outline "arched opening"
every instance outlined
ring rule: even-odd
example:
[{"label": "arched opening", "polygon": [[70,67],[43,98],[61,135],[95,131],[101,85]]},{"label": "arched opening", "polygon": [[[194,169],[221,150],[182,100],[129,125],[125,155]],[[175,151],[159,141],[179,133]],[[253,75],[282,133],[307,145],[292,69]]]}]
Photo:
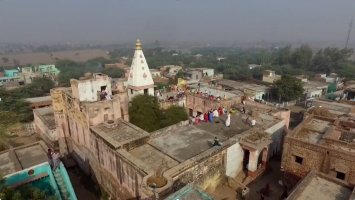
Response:
[{"label": "arched opening", "polygon": [[243,165],[243,169],[249,170],[248,169],[249,159],[250,155],[250,151],[245,149],[244,148],[244,152]]},{"label": "arched opening", "polygon": [[262,97],[263,100],[265,100],[265,94],[263,94]]}]

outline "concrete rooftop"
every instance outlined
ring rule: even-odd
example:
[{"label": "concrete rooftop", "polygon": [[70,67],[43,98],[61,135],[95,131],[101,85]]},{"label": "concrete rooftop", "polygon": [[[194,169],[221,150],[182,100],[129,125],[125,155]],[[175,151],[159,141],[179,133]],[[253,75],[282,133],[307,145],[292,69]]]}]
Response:
[{"label": "concrete rooftop", "polygon": [[[227,115],[223,115],[218,118],[214,118],[213,123],[202,123],[198,125],[180,127],[172,131],[167,131],[152,139],[148,143],[152,146],[156,148],[159,152],[163,152],[169,157],[174,159],[175,161],[182,162],[195,156],[211,148],[215,137],[217,137],[221,143],[222,142],[232,137],[252,128],[250,125],[244,124],[247,116],[243,114],[231,114],[231,124],[230,128],[226,127],[225,122]],[[266,124],[276,120],[273,116],[267,116],[271,118],[266,118],[266,116],[263,120],[262,116],[258,118],[255,127],[260,127]],[[142,157],[140,156],[136,156],[137,158]],[[161,153],[157,153],[158,156]],[[161,158],[157,158],[158,160]]]},{"label": "concrete rooftop", "polygon": [[342,182],[338,180],[329,178],[324,175],[324,177],[318,174],[311,172],[305,177],[297,187],[290,195],[288,200],[297,200],[295,199],[310,200],[316,199],[325,200],[348,200],[351,195],[353,188],[347,186],[345,182]]},{"label": "concrete rooftop", "polygon": [[142,161],[155,171],[158,171],[162,166],[165,170],[171,168],[179,164],[179,162],[165,154],[149,144],[144,144],[146,145],[141,146],[130,151],[131,154]]},{"label": "concrete rooftop", "polygon": [[41,116],[44,122],[47,126],[48,127],[51,129],[55,129],[56,127],[54,114],[54,110],[53,107],[46,107],[42,108],[39,108],[35,109],[37,113]]},{"label": "concrete rooftop", "polygon": [[107,128],[104,123],[90,128],[92,132],[96,135],[101,138],[112,147],[116,149],[117,148],[122,147],[123,145],[142,138],[149,137],[149,133],[130,123],[120,120],[115,121],[115,122],[117,126],[112,128]]},{"label": "concrete rooftop", "polygon": [[25,145],[12,149],[0,152],[0,173],[3,175],[7,175],[39,164],[47,161],[48,159],[46,153],[48,148],[43,141],[39,141],[31,144]]}]

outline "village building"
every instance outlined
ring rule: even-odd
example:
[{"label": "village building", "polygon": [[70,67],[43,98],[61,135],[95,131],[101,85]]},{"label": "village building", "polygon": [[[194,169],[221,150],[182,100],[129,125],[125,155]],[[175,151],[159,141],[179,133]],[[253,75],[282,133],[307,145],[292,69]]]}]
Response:
[{"label": "village building", "polygon": [[37,142],[21,146],[14,148],[13,148],[3,151],[1,151],[0,156],[0,172],[3,176],[11,174],[25,169],[39,164],[48,161],[47,155],[46,154],[48,147],[43,141],[39,141]]},{"label": "village building", "polygon": [[66,200],[68,199],[73,200],[77,199],[75,192],[66,169],[62,163],[59,170],[58,168],[54,173],[48,161],[47,153],[48,147],[43,141],[40,141],[24,145],[4,151],[0,152],[0,172],[4,179],[3,185],[7,186],[11,188],[16,188],[28,184],[38,187],[41,192],[46,191],[48,195],[55,196],[60,199]]},{"label": "village building", "polygon": [[228,91],[235,94],[244,94],[251,99],[260,101],[263,100],[267,101],[268,100],[272,100],[277,98],[275,94],[274,94],[271,86],[245,82],[229,80],[221,80],[217,82],[217,85],[219,89]]},{"label": "village building", "polygon": [[281,76],[276,74],[275,71],[269,70],[264,70],[263,73],[262,81],[268,83],[272,83],[270,84],[274,83],[274,81],[281,79]]},{"label": "village building", "polygon": [[[197,114],[223,106],[227,109],[233,109],[230,128],[225,126],[226,114],[214,119],[217,123],[205,123],[189,126],[187,122],[182,122],[151,133],[145,131],[128,122],[128,109],[129,99],[138,94],[152,94],[154,84],[138,40],[127,86],[120,80],[114,81],[106,75],[98,73],[92,75],[88,73],[78,80],[72,79],[70,88],[56,88],[51,90],[53,109],[59,148],[62,155],[69,155],[74,158],[79,166],[96,181],[114,199],[147,198],[157,195],[161,198],[170,195],[190,183],[194,183],[203,190],[212,192],[231,182],[238,183],[228,187],[233,195],[237,195],[236,188],[244,188],[257,177],[265,171],[269,158],[280,153],[282,149],[284,135],[289,123],[290,111],[282,109],[276,109],[248,100],[244,106],[246,113],[242,113],[241,96],[221,91],[219,95],[228,96],[226,100],[215,101],[209,100],[197,95],[188,94],[185,101],[185,108]],[[45,123],[44,115],[39,108],[36,112],[37,124]],[[212,146],[215,137],[221,142],[223,146]],[[206,87],[206,90],[217,94],[218,90]],[[250,119],[255,119],[255,124],[251,125]],[[152,183],[156,183],[156,188],[152,188]]]},{"label": "village building", "polygon": [[325,174],[318,172],[312,171],[301,181],[288,197],[286,200],[290,200],[313,199],[332,200],[336,199],[351,200],[355,199],[355,194],[354,185],[340,180]]},{"label": "village building", "polygon": [[[321,172],[330,176],[350,183],[355,185],[355,158],[354,153],[355,149],[354,145],[355,137],[355,125],[354,108],[346,107],[342,108],[338,105],[330,103],[324,104],[320,107],[311,107],[305,114],[304,120],[294,129],[288,134],[285,140],[281,167],[284,172],[281,178],[289,185],[294,186],[311,171]],[[339,111],[345,112],[344,108],[348,110],[346,114],[338,115]],[[332,112],[325,107],[333,107]]]},{"label": "village building", "polygon": [[161,71],[160,71],[156,69],[150,69],[150,72],[153,78],[156,77],[160,77],[161,75]]}]

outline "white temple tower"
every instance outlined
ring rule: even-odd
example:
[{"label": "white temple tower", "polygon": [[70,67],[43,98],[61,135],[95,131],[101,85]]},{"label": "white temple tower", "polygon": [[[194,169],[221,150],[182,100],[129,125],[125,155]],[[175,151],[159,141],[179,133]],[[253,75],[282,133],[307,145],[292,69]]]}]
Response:
[{"label": "white temple tower", "polygon": [[128,79],[128,93],[129,101],[131,101],[134,96],[139,94],[143,94],[154,95],[154,83],[147,63],[142,50],[141,44],[139,40],[137,40],[135,51],[132,61],[131,67]]}]

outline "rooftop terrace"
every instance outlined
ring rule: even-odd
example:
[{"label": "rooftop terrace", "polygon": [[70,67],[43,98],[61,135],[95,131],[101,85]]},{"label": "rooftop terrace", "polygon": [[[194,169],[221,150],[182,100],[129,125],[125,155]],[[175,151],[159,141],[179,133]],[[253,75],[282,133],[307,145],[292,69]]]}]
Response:
[{"label": "rooftop terrace", "polygon": [[47,157],[46,153],[48,148],[43,141],[39,141],[31,144],[25,145],[12,149],[0,152],[0,174],[5,175],[13,173],[47,161]]},{"label": "rooftop terrace", "polygon": [[95,126],[91,127],[91,132],[98,136],[98,137],[102,139],[112,147],[116,149],[123,146],[124,145],[136,140],[146,138],[148,138],[150,134],[145,131],[130,123],[126,122],[122,120],[116,120],[118,121],[113,121]]},{"label": "rooftop terrace", "polygon": [[352,193],[353,188],[345,182],[326,176],[328,175],[312,172],[310,172],[301,182],[296,188],[290,195],[286,200],[298,200],[296,199],[309,200],[317,199],[326,200],[349,200]]},{"label": "rooftop terrace", "polygon": [[[231,115],[231,124],[230,128],[225,126],[227,115],[223,115],[218,118],[214,118],[213,123],[203,123],[191,126],[187,126],[186,124],[177,126],[171,129],[163,129],[151,133],[152,137],[146,144],[130,151],[130,153],[151,167],[152,169],[157,170],[159,166],[163,163],[166,169],[176,166],[180,163],[192,158],[213,147],[214,139],[216,136],[222,144],[223,142],[232,137],[239,135],[252,128],[251,126],[245,123],[247,115],[239,113]],[[279,120],[265,114],[261,114],[259,118],[256,118],[256,122],[255,129],[275,122]],[[266,134],[261,132],[256,132],[245,138],[254,142],[266,136]]]}]

